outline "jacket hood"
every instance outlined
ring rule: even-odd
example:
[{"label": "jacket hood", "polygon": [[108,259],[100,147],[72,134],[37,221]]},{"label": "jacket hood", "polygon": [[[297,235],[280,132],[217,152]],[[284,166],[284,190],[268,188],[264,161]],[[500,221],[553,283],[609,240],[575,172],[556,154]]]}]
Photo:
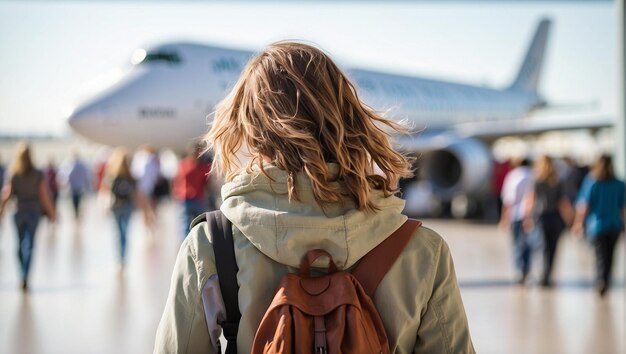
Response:
[{"label": "jacket hood", "polygon": [[[380,210],[375,213],[357,210],[353,201],[347,198],[341,203],[319,206],[314,198],[310,181],[305,175],[296,175],[296,185],[298,200],[288,198],[287,173],[272,165],[267,165],[263,167],[270,178],[262,174],[258,168],[250,175],[244,171],[231,181],[224,184],[221,191],[223,202],[220,209],[239,231],[260,251],[277,262],[294,267],[299,267],[302,256],[309,250],[321,248],[329,252],[339,269],[348,268],[397,229],[406,221],[407,217],[401,214],[404,204],[403,200],[394,196],[385,197],[381,191],[375,190],[371,193],[371,200]],[[339,168],[337,164],[328,164],[329,170],[336,176]],[[344,190],[340,182],[332,182]]]}]

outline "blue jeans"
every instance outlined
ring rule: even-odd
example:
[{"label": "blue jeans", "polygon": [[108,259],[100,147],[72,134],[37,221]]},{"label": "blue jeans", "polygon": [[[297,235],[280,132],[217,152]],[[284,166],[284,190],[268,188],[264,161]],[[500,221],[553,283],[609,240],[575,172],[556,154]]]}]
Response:
[{"label": "blue jeans", "polygon": [[133,211],[133,206],[123,206],[119,207],[112,208],[112,212],[114,216],[116,223],[118,227],[118,231],[120,246],[120,262],[125,262],[127,239],[127,234],[129,222]]},{"label": "blue jeans", "polygon": [[207,207],[202,201],[190,199],[182,201],[182,209],[183,237],[186,237],[190,230],[190,224],[197,216],[207,212]]},{"label": "blue jeans", "polygon": [[34,245],[35,236],[41,213],[37,212],[18,212],[14,216],[14,221],[17,229],[18,237],[18,258],[20,263],[22,280],[27,280],[31,263]]},{"label": "blue jeans", "polygon": [[511,225],[511,229],[513,237],[513,250],[515,266],[520,276],[524,277],[527,276],[530,270],[531,262],[531,257],[533,249],[533,239],[530,233],[526,233],[523,228],[523,221],[514,221]]}]

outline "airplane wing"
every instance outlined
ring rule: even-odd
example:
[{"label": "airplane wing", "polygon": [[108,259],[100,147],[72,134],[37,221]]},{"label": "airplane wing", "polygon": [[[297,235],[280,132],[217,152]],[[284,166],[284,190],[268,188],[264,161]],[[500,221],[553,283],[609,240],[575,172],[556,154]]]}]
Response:
[{"label": "airplane wing", "polygon": [[394,145],[401,150],[411,152],[427,152],[445,149],[454,143],[458,142],[464,138],[457,133],[451,130],[431,129],[425,128],[417,132],[406,135],[398,135],[394,136]]},{"label": "airplane wing", "polygon": [[522,119],[460,123],[448,129],[425,127],[409,135],[395,136],[395,143],[401,150],[425,152],[443,149],[461,140],[468,139],[477,139],[489,143],[501,137],[538,134],[546,132],[585,129],[595,130],[614,126],[615,117],[608,115],[545,116],[537,115],[532,115]]},{"label": "airplane wing", "polygon": [[584,129],[591,129],[595,130],[614,126],[615,118],[608,115],[586,116],[578,116],[544,117],[532,115],[526,118],[514,120],[488,121],[456,124],[454,130],[458,135],[466,137],[473,137],[485,140],[490,140],[505,136],[514,136],[543,133],[543,132]]}]

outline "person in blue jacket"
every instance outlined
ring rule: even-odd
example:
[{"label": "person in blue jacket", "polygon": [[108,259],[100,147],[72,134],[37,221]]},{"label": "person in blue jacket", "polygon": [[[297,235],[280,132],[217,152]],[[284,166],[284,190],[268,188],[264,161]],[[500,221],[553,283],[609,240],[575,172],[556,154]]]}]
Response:
[{"label": "person in blue jacket", "polygon": [[613,257],[616,243],[624,228],[625,185],[623,181],[617,179],[614,174],[611,156],[603,155],[595,164],[583,183],[577,202],[576,218],[573,227],[574,232],[582,233],[583,227],[587,237],[594,246],[596,257],[596,289],[600,296],[604,296],[610,284],[610,278],[613,262]]}]

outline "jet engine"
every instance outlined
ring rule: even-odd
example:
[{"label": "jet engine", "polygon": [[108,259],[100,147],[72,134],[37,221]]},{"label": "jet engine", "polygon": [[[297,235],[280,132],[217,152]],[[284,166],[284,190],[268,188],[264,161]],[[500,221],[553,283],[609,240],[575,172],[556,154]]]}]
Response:
[{"label": "jet engine", "polygon": [[[448,208],[453,217],[468,217],[476,214],[488,195],[492,174],[492,155],[488,147],[478,140],[470,138],[453,140],[448,144],[425,152],[418,160],[418,169],[420,184],[426,183],[430,189],[429,205],[428,207],[435,216]],[[407,190],[418,186],[418,182],[407,186],[406,192],[410,195],[413,191]]]}]

